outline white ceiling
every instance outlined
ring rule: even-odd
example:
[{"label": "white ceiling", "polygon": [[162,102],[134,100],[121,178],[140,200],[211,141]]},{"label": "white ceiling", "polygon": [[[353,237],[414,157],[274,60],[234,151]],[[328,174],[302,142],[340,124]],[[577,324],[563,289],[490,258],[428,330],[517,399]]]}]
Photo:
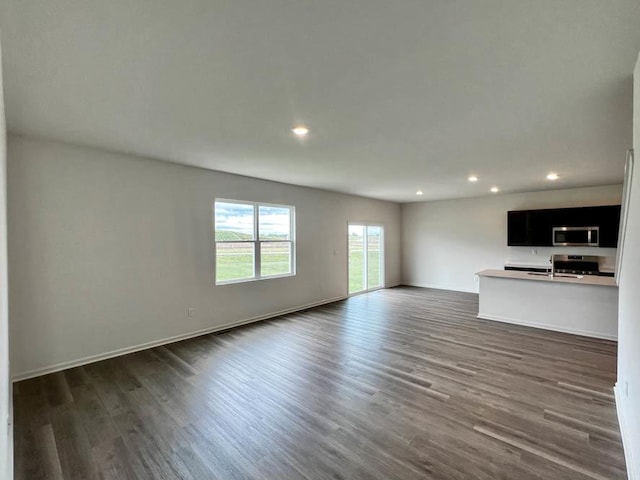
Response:
[{"label": "white ceiling", "polygon": [[[425,192],[421,200],[484,195],[493,184],[508,192],[618,183],[622,179],[625,150],[631,146],[632,71],[640,46],[640,1],[634,0],[111,0],[1,0],[0,13],[8,126],[14,132],[61,140],[251,176],[398,201],[415,201],[418,187]],[[295,123],[306,123],[312,131],[303,143],[289,132]],[[549,171],[557,171],[562,178],[553,184],[544,178]],[[476,185],[465,180],[472,172],[481,178]]]}]

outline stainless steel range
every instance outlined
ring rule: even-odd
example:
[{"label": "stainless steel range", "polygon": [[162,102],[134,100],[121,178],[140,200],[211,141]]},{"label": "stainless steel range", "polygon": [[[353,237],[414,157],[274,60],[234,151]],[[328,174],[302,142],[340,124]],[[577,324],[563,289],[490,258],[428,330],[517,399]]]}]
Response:
[{"label": "stainless steel range", "polygon": [[587,275],[613,276],[613,273],[609,272],[601,272],[599,266],[600,256],[580,255],[561,255],[557,254],[552,256],[553,264],[553,271],[559,273]]}]

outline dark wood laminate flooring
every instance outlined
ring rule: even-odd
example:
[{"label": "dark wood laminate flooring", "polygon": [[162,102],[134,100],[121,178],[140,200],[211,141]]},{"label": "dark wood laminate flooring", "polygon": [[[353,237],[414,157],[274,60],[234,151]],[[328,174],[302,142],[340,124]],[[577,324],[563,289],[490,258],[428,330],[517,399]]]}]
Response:
[{"label": "dark wood laminate flooring", "polygon": [[615,379],[616,343],[475,319],[478,296],[471,294],[402,287],[372,293],[219,334],[212,334],[16,383],[14,394],[16,478],[27,479],[327,479],[626,479],[612,389]]}]

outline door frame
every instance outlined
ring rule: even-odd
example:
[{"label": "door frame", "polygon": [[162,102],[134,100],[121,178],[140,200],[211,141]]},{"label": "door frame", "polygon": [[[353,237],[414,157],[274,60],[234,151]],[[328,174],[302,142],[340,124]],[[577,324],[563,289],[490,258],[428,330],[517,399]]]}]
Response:
[{"label": "door frame", "polygon": [[[381,222],[359,221],[347,221],[346,236],[346,258],[347,262],[346,275],[347,282],[346,286],[347,290],[347,296],[353,296],[371,292],[385,288],[385,253],[386,249],[385,244],[385,224]],[[349,245],[349,226],[360,226],[364,227],[363,248],[363,268],[365,271],[365,287],[368,287],[368,271],[366,271],[365,266],[368,266],[366,259],[368,253],[367,240],[367,227],[380,227],[381,231],[381,235],[380,244],[381,248],[380,257],[380,286],[372,288],[366,288],[360,291],[351,293],[349,291],[350,258]]]}]

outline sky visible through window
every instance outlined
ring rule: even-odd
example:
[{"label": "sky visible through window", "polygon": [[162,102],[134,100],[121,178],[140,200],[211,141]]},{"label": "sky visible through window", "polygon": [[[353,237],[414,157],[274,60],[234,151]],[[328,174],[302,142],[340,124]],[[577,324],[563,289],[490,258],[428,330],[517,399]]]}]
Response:
[{"label": "sky visible through window", "polygon": [[[216,202],[215,207],[215,223],[216,237],[224,236],[223,232],[232,233],[240,236],[248,240],[252,240],[254,233],[254,212],[253,205],[225,202]],[[261,240],[268,239],[273,239],[290,240],[290,209],[286,207],[264,206],[259,206],[259,227]]]},{"label": "sky visible through window", "polygon": [[219,284],[295,274],[293,234],[292,223],[293,207],[283,206],[274,206],[228,201],[216,201],[215,206],[216,272],[216,283]]}]

